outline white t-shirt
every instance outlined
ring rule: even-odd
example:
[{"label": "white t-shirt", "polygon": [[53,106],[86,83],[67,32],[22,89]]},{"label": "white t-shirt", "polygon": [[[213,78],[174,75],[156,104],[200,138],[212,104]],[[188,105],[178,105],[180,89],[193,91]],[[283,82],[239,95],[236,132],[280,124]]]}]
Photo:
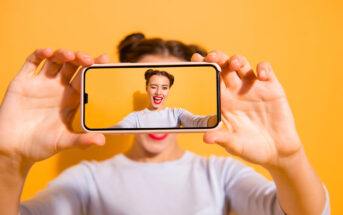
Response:
[{"label": "white t-shirt", "polygon": [[[68,169],[48,185],[47,189],[40,192],[32,199],[22,203],[20,207],[21,215],[117,215],[222,215],[232,211],[236,214],[258,215],[283,214],[277,199],[275,184],[269,181],[249,167],[231,158],[225,158],[213,156],[209,158],[202,157],[186,151],[183,156],[178,160],[159,163],[146,163],[132,161],[122,154],[117,155],[107,161],[99,162],[84,162]],[[330,215],[328,196],[326,192],[327,199],[325,208],[322,214]]]},{"label": "white t-shirt", "polygon": [[166,108],[160,111],[151,111],[147,108],[141,111],[136,111],[129,114],[119,122],[115,125],[110,128],[149,128],[172,127],[180,127],[181,125],[185,127],[207,127],[207,125],[209,118],[215,115],[201,116],[195,115],[184,109],[180,108]]}]

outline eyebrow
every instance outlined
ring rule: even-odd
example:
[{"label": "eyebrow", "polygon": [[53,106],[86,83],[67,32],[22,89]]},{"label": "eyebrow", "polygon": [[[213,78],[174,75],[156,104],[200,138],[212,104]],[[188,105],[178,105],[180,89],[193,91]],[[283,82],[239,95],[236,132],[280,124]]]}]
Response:
[{"label": "eyebrow", "polygon": [[[156,84],[150,84],[150,86],[159,86]],[[164,86],[170,86],[167,84],[163,84],[165,85],[161,85]]]}]

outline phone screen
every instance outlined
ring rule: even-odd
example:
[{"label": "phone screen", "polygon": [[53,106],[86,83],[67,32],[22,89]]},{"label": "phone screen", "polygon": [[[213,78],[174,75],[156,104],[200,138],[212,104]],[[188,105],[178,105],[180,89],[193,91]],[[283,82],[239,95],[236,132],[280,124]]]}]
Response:
[{"label": "phone screen", "polygon": [[212,64],[192,64],[186,63],[181,65],[142,65],[136,64],[126,65],[116,64],[103,66],[99,65],[86,68],[83,72],[83,107],[82,120],[83,125],[87,130],[92,131],[150,130],[207,129],[216,127],[220,120],[219,72],[217,67]]}]

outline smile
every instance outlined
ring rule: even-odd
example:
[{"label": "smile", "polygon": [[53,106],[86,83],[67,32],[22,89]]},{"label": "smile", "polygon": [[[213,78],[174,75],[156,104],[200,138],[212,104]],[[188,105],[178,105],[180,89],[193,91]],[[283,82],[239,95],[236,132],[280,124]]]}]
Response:
[{"label": "smile", "polygon": [[162,100],[163,102],[163,97],[155,96],[153,96],[153,100],[155,104],[161,104]]},{"label": "smile", "polygon": [[163,135],[159,134],[148,134],[149,137],[155,140],[162,140],[166,138],[168,134],[161,134]]}]

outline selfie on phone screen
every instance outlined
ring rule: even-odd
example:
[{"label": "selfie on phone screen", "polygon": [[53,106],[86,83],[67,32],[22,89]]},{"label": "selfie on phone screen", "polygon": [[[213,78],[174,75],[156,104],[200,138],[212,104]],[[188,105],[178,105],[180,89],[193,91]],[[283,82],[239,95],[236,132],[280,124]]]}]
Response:
[{"label": "selfie on phone screen", "polygon": [[104,68],[90,67],[84,74],[84,90],[86,100],[84,106],[84,121],[86,129],[95,130],[100,129],[109,130],[132,129],[176,129],[180,128],[185,129],[189,128],[198,129],[214,128],[218,123],[219,102],[218,95],[218,73],[214,67],[208,65],[196,66],[191,66],[166,66],[148,68],[148,66],[119,68],[109,67]]}]

